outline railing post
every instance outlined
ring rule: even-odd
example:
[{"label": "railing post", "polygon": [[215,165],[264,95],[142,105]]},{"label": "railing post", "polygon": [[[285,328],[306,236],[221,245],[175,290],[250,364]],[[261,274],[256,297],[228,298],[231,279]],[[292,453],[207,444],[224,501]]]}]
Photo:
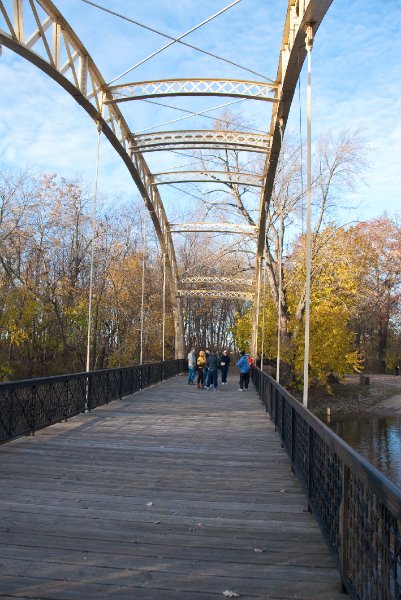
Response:
[{"label": "railing post", "polygon": [[[273,387],[272,391],[272,395],[274,395],[274,415],[273,420],[275,427],[275,432],[277,432],[277,391],[275,387]],[[273,402],[272,403],[273,405]]]},{"label": "railing post", "polygon": [[347,579],[348,566],[348,547],[349,525],[349,492],[350,470],[346,465],[342,464],[342,488],[340,512],[340,532],[341,546],[340,550],[341,572],[342,584],[341,591],[346,594],[347,591],[344,581]]},{"label": "railing post", "polygon": [[280,393],[281,401],[281,436],[282,443],[281,445],[283,449],[285,445],[285,400],[281,394]]},{"label": "railing post", "polygon": [[67,423],[69,410],[68,411],[69,403],[69,380],[67,379],[64,383],[63,387],[64,407],[64,418]]},{"label": "railing post", "polygon": [[122,398],[122,385],[123,373],[122,369],[120,369],[119,374],[119,383],[118,396],[121,401]]},{"label": "railing post", "polygon": [[92,386],[93,388],[92,375],[88,374],[87,378],[86,387],[86,396],[85,413],[89,413],[92,408]]},{"label": "railing post", "polygon": [[312,489],[312,483],[313,473],[312,469],[313,465],[313,430],[311,426],[312,425],[308,425],[308,466],[307,464],[308,478],[307,485],[308,495],[307,499],[308,503],[308,512],[312,512],[311,504],[310,501]]},{"label": "railing post", "polygon": [[294,472],[295,452],[295,410],[292,406],[291,411],[291,467],[293,472]]},{"label": "railing post", "polygon": [[34,386],[32,386],[31,403],[31,432],[33,436],[35,433],[35,427],[37,419],[37,388],[34,384]]}]

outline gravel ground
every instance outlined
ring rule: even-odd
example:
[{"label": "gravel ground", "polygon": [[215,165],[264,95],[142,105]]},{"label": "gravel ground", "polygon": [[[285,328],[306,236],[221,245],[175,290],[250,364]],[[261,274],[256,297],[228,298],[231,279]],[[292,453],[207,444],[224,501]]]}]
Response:
[{"label": "gravel ground", "polygon": [[342,413],[355,413],[367,411],[380,403],[393,397],[401,395],[401,376],[389,375],[374,375],[366,374],[370,381],[369,385],[361,385],[359,382],[359,375],[347,375],[343,383],[333,385],[333,394],[331,395],[321,391],[318,395],[311,394],[308,404],[308,408],[316,414],[326,413],[327,408],[330,408],[331,414]]}]

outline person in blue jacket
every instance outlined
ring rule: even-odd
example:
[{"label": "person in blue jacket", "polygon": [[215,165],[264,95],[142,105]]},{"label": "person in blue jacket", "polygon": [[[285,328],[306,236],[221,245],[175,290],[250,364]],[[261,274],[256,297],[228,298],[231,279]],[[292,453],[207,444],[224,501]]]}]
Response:
[{"label": "person in blue jacket", "polygon": [[241,359],[237,362],[236,366],[239,367],[240,371],[239,391],[248,390],[249,381],[250,377],[250,368],[247,357],[244,351],[241,351],[240,353]]}]

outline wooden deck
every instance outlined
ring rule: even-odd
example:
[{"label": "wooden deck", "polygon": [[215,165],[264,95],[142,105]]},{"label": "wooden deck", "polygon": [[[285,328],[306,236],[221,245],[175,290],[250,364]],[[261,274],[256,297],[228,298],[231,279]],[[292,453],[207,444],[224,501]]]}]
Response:
[{"label": "wooden deck", "polygon": [[253,388],[246,392],[237,391],[237,377],[232,374],[230,383],[218,392],[200,391],[182,376],[63,423],[0,447],[0,598],[163,600],[204,600],[230,597],[227,592],[236,592],[241,599],[268,599],[341,600],[340,579],[314,520],[306,510],[305,500],[276,433]]}]

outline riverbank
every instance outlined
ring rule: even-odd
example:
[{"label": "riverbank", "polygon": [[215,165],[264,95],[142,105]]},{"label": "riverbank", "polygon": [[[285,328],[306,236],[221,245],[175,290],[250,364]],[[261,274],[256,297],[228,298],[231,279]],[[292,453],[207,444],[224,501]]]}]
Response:
[{"label": "riverbank", "polygon": [[333,394],[329,394],[325,391],[312,392],[308,402],[308,408],[315,414],[319,416],[326,415],[328,407],[332,415],[338,414],[365,413],[388,416],[401,416],[401,376],[389,375],[369,375],[369,385],[360,385],[359,380],[359,375],[347,375],[342,384],[332,384]]}]

